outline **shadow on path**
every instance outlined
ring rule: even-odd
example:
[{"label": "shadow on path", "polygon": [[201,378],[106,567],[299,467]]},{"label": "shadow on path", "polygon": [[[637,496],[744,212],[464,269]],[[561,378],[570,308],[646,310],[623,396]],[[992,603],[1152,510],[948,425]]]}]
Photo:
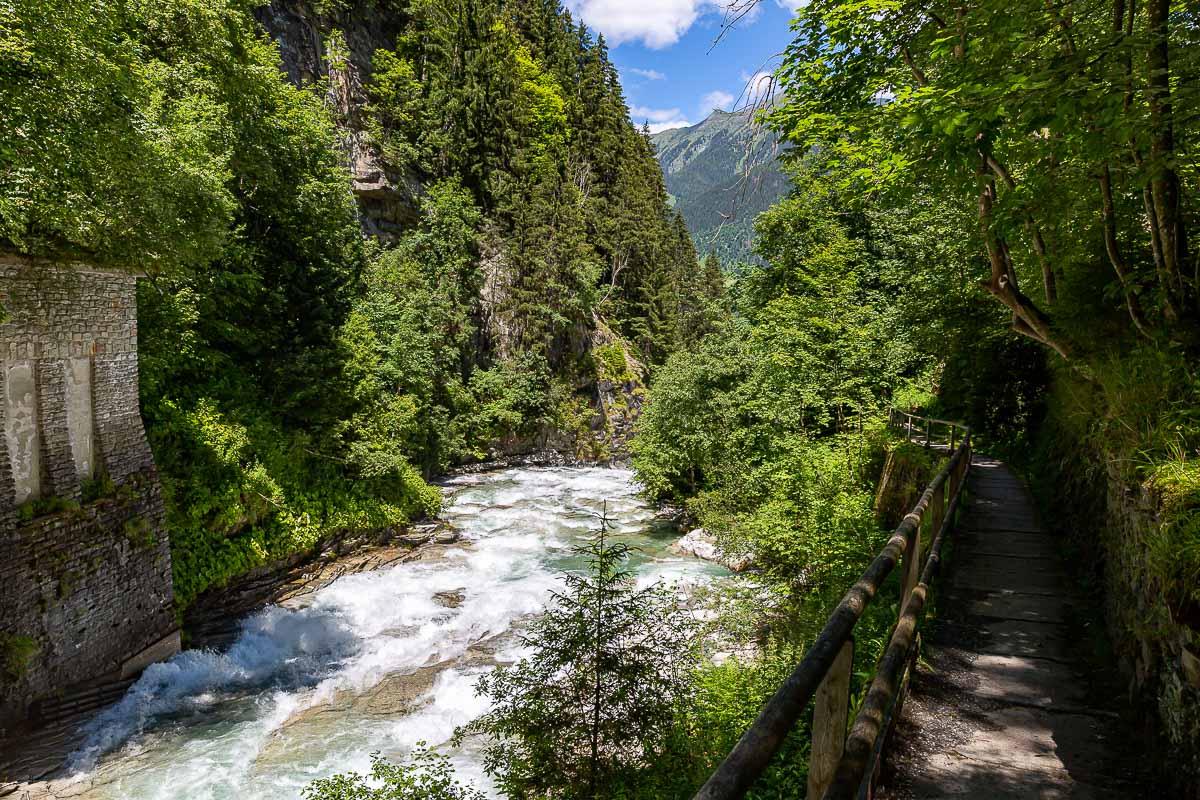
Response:
[{"label": "shadow on path", "polygon": [[931,626],[884,772],[885,787],[875,796],[895,799],[964,798],[1041,800],[1115,798],[1133,800],[1154,796],[1143,783],[1134,725],[1120,716],[1120,689],[1097,683],[1077,654],[1077,609],[1073,606],[1057,543],[1041,524],[1029,492],[1002,462],[977,455],[972,463],[969,495],[954,541],[954,549],[938,605],[940,618]]}]

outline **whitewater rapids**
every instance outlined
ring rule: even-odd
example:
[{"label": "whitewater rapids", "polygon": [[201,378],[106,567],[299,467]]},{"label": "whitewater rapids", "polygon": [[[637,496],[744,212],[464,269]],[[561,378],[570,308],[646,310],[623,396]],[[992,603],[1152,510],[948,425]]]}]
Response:
[{"label": "whitewater rapids", "polygon": [[270,607],[244,620],[237,640],[223,652],[190,650],[149,668],[121,701],[87,723],[85,741],[70,758],[70,779],[56,782],[48,794],[109,800],[243,800],[297,798],[312,779],[346,771],[367,772],[372,751],[400,759],[421,740],[452,756],[459,777],[492,795],[478,758],[478,741],[456,749],[447,744],[455,729],[488,709],[473,687],[480,674],[521,657],[515,630],[546,604],[561,572],[584,566],[570,549],[596,531],[598,514],[606,505],[615,538],[637,547],[631,565],[640,583],[708,580],[726,571],[708,562],[671,555],[666,549],[676,532],[655,523],[653,509],[640,499],[630,471],[590,467],[510,469],[449,480],[443,517],[460,531],[461,543],[378,572],[346,576],[307,597],[304,606]]}]

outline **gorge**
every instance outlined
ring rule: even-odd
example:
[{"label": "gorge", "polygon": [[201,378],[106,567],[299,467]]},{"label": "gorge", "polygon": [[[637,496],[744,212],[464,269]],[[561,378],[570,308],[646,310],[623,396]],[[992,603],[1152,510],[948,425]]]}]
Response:
[{"label": "gorge", "polygon": [[[303,797],[307,800],[479,800],[474,787],[514,800],[737,800],[754,797],[849,799],[866,783],[908,793],[1200,799],[1200,249],[1197,245],[1200,31],[1187,1],[994,0],[924,7],[845,0],[669,4],[614,0],[8,0],[0,12],[0,797]],[[772,88],[757,129],[727,99],[735,75]],[[727,220],[729,189],[743,175],[774,189],[746,216]],[[677,555],[656,507],[694,531],[687,545],[739,570]],[[955,722],[999,702],[1005,724]],[[889,747],[893,733],[926,747]]]},{"label": "gorge", "polygon": [[[444,517],[461,535],[457,544],[431,547],[416,560],[381,571],[345,577],[297,602],[260,611],[242,622],[236,642],[220,652],[189,650],[149,668],[122,699],[87,724],[62,778],[25,788],[25,797],[126,798],[136,800],[179,797],[258,798],[297,796],[310,780],[333,771],[365,770],[370,752],[401,758],[420,741],[444,747],[458,726],[470,721],[487,706],[472,690],[476,677],[496,664],[512,662],[522,650],[518,634],[523,620],[543,607],[560,570],[582,568],[568,548],[594,533],[602,510],[616,521],[612,536],[638,548],[632,566],[640,582],[664,580],[683,586],[709,582],[727,572],[707,562],[674,556],[666,550],[677,534],[673,526],[657,520],[626,469],[582,468],[513,468],[449,479]],[[489,786],[470,741],[451,752],[461,775],[483,787]]]}]

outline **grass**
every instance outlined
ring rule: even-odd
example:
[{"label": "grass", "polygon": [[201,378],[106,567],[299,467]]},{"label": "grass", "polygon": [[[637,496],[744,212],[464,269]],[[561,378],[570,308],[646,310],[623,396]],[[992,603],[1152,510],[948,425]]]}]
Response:
[{"label": "grass", "polygon": [[28,523],[38,518],[52,514],[69,511],[76,511],[80,509],[80,504],[70,499],[54,496],[43,497],[28,501],[18,508],[18,517],[21,523]]}]

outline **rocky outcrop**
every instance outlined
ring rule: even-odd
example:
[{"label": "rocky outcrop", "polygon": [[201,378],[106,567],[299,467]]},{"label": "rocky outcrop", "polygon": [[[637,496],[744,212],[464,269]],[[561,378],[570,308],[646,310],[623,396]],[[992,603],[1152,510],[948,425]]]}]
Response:
[{"label": "rocky outcrop", "polygon": [[647,368],[634,356],[626,342],[601,319],[596,316],[590,344],[592,357],[596,365],[596,401],[600,419],[596,435],[610,453],[627,454],[635,422],[640,414],[646,397]]},{"label": "rocky outcrop", "polygon": [[715,537],[702,528],[696,528],[683,536],[669,546],[669,550],[675,554],[694,557],[720,564],[735,572],[741,572],[752,566],[752,559],[746,555],[731,556],[724,553],[719,546]]},{"label": "rocky outcrop", "polygon": [[[380,49],[392,49],[410,17],[397,4],[378,0],[355,0],[317,5],[309,0],[274,0],[254,10],[256,20],[279,48],[282,66],[289,80],[297,86],[323,85],[327,103],[338,123],[344,164],[348,168],[363,232],[387,244],[418,223],[421,187],[416,175],[398,173],[383,159],[370,131],[369,90],[373,56]],[[645,396],[646,370],[618,334],[596,317],[592,326],[579,324],[568,347],[572,361],[590,352],[597,367],[595,385],[578,385],[581,406],[569,410],[569,420],[558,420],[493,444],[488,454],[490,461],[553,454],[561,462],[623,459]],[[499,231],[484,229],[479,263],[483,280],[480,296],[477,350],[488,359],[507,360],[518,354],[519,327],[502,311],[509,306],[512,276]]]},{"label": "rocky outcrop", "polygon": [[356,0],[320,13],[304,0],[275,0],[254,10],[255,17],[279,48],[283,67],[290,81],[299,87],[327,79],[327,100],[339,125],[345,165],[350,169],[353,191],[358,203],[363,231],[384,241],[392,240],[418,220],[420,185],[413,174],[398,174],[387,167],[368,131],[364,109],[368,106],[367,86],[376,49],[391,49],[408,18],[402,13],[374,0]]}]

